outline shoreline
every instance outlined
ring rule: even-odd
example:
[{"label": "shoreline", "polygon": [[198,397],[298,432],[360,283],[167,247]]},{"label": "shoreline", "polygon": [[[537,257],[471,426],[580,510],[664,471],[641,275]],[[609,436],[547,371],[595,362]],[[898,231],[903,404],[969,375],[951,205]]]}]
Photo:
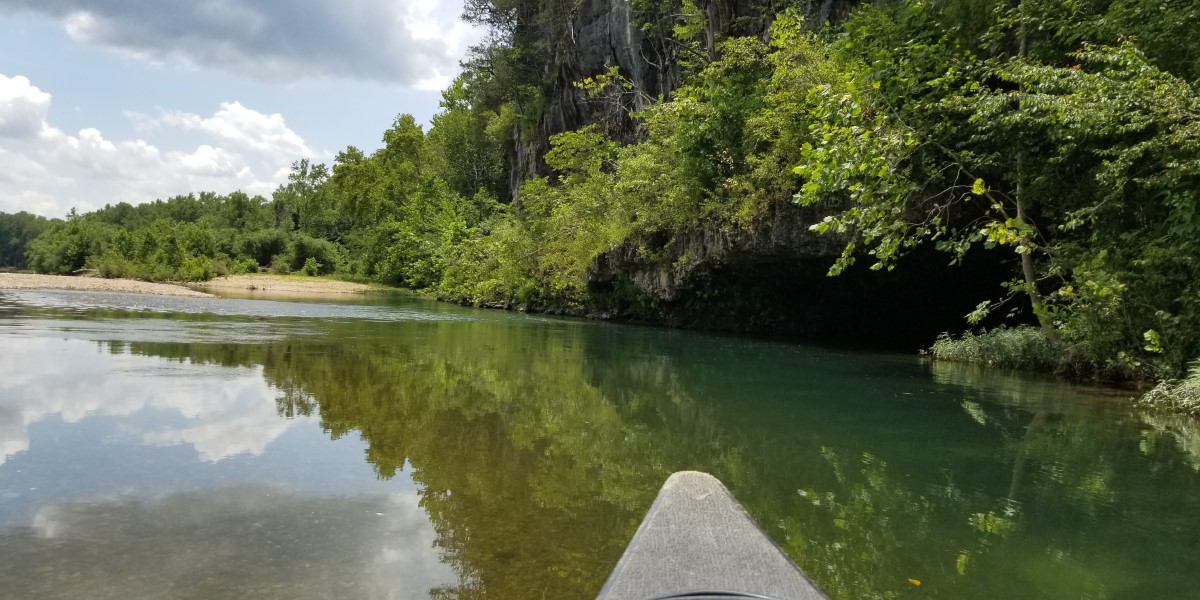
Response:
[{"label": "shoreline", "polygon": [[259,297],[266,298],[290,297],[294,298],[362,295],[387,293],[389,289],[372,285],[322,278],[308,278],[273,275],[235,275],[216,278],[207,282],[187,283],[156,283],[130,279],[17,273],[0,273],[0,290],[49,290],[94,291],[199,298],[217,298],[229,294],[247,298]]},{"label": "shoreline", "polygon": [[194,290],[177,284],[148,282],[128,279],[107,279],[96,277],[13,273],[0,273],[0,290],[55,290],[92,291],[202,298],[215,298],[212,294]]},{"label": "shoreline", "polygon": [[262,274],[243,274],[218,277],[208,281],[191,284],[193,288],[207,291],[232,292],[244,297],[264,296],[311,297],[379,294],[388,292],[389,288],[318,277],[289,276]]},{"label": "shoreline", "polygon": [[[235,275],[216,278],[208,282],[194,283],[189,287],[181,283],[155,283],[129,279],[109,279],[86,276],[50,275],[0,272],[0,290],[47,290],[92,291],[198,298],[307,298],[359,296],[389,293],[391,288],[331,279],[273,275]],[[1169,394],[1140,393],[1131,399],[1131,404],[1143,409],[1200,417],[1200,395],[1195,394],[1197,380],[1193,375],[1191,387],[1183,386],[1181,382],[1173,382],[1180,388]],[[492,310],[514,310],[511,306],[481,306]],[[1183,399],[1164,403],[1161,396],[1179,396]],[[972,363],[960,363],[988,369],[987,365]],[[1118,390],[1117,386],[1099,385],[1103,388]],[[207,294],[207,290],[217,291],[223,295]],[[1158,391],[1167,384],[1160,382],[1160,386],[1151,391]],[[596,320],[590,316],[584,318]]]}]

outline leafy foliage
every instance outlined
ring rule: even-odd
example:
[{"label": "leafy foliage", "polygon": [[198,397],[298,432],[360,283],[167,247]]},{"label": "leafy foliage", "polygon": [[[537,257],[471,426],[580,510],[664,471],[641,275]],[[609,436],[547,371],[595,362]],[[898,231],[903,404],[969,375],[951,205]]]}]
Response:
[{"label": "leafy foliage", "polygon": [[[90,267],[107,276],[184,279],[265,268],[376,279],[472,304],[586,312],[598,302],[596,283],[613,253],[670,269],[684,269],[690,256],[677,251],[692,235],[749,231],[791,202],[810,214],[813,236],[826,235],[843,250],[829,257],[833,276],[864,262],[875,270],[903,269],[906,253],[930,243],[960,262],[968,252],[1000,252],[1013,270],[967,319],[972,324],[1009,318],[1014,326],[937,342],[935,355],[1011,365],[1050,367],[1085,378],[1178,378],[1200,349],[1200,103],[1188,24],[1196,20],[1186,3],[951,0],[870,3],[816,32],[797,10],[772,1],[748,2],[735,14],[723,3],[635,0],[632,18],[661,67],[663,97],[649,99],[618,66],[568,82],[544,67],[575,51],[580,3],[470,0],[464,15],[492,32],[467,60],[427,131],[410,115],[398,115],[374,153],[348,147],[328,166],[300,159],[270,199],[241,194],[184,196],[141,206],[121,204],[59,222],[0,218],[0,233],[18,228],[0,259],[18,267],[28,238],[28,265],[38,271],[67,273]],[[546,134],[551,92],[564,89],[583,98],[594,124],[552,136],[546,149],[529,141]],[[610,289],[634,290],[629,281],[614,281]],[[1041,333],[1015,325],[1036,320]],[[819,17],[838,20],[841,8]]]},{"label": "leafy foliage", "polygon": [[1001,327],[976,334],[968,332],[957,338],[946,336],[939,337],[930,348],[930,354],[937,360],[953,362],[975,363],[1004,368],[1049,372],[1055,370],[1063,360],[1064,350],[1061,345],[1050,343],[1039,329],[1025,326],[1011,328]]},{"label": "leafy foliage", "polygon": [[1161,382],[1139,400],[1139,404],[1155,410],[1184,413],[1194,416],[1200,416],[1200,361],[1196,361],[1192,366],[1187,376],[1180,380],[1170,380]]},{"label": "leafy foliage", "polygon": [[42,217],[25,212],[20,212],[15,214],[0,213],[0,268],[7,267],[22,269],[27,268],[28,264],[25,254],[28,244],[50,225],[50,221]]}]

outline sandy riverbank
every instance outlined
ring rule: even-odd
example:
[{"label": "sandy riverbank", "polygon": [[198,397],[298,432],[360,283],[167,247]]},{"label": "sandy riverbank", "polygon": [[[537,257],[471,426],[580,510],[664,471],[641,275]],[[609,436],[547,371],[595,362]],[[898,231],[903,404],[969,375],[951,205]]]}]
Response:
[{"label": "sandy riverbank", "polygon": [[317,296],[340,295],[358,295],[385,292],[385,288],[363,284],[323,278],[293,277],[270,275],[233,275],[224,277],[219,277],[207,282],[196,284],[199,288],[218,292],[272,296]]},{"label": "sandy riverbank", "polygon": [[208,291],[218,292],[222,295],[277,297],[312,297],[342,295],[360,295],[386,292],[386,288],[357,283],[321,278],[292,277],[272,275],[236,275],[216,278],[208,282],[191,285],[204,291],[198,291],[180,284],[156,283],[127,279],[8,273],[0,273],[0,289],[52,289],[130,293],[170,296],[199,297],[213,297]]},{"label": "sandy riverbank", "polygon": [[85,277],[8,273],[0,273],[0,289],[52,289],[90,291],[99,291],[170,296],[199,297],[212,297],[212,294],[196,291],[176,284],[154,283],[125,279],[107,279],[95,277]]}]

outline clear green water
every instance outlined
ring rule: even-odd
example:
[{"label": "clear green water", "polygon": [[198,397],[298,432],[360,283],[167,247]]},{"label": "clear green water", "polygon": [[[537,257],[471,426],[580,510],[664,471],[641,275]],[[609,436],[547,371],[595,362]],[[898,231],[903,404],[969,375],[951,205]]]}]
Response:
[{"label": "clear green water", "polygon": [[352,304],[197,300],[60,292],[0,292],[0,598],[593,598],[667,475],[688,468],[721,477],[768,533],[835,598],[1200,598],[1200,431],[1192,421],[1136,413],[1113,395],[1043,380],[923,363],[915,358],[847,353],[694,333],[549,319],[410,300]]}]

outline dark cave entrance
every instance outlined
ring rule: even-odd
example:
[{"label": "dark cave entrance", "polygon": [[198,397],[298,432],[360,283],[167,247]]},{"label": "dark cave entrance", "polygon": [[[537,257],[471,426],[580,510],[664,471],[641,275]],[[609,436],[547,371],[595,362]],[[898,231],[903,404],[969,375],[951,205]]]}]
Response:
[{"label": "dark cave entrance", "polygon": [[[870,271],[865,260],[836,277],[826,276],[832,258],[756,257],[752,260],[727,263],[699,274],[681,291],[680,300],[657,306],[669,324],[697,329],[734,331],[823,345],[885,351],[912,352],[928,347],[942,332],[958,333],[968,328],[965,318],[982,301],[999,299],[1006,293],[1001,284],[1016,275],[1016,257],[1003,252],[972,251],[960,265],[949,265],[950,255],[925,247],[906,256],[894,271]],[[1031,323],[1026,300],[1017,297],[983,325]],[[1013,306],[1018,309],[1012,318],[1004,319]]]}]

